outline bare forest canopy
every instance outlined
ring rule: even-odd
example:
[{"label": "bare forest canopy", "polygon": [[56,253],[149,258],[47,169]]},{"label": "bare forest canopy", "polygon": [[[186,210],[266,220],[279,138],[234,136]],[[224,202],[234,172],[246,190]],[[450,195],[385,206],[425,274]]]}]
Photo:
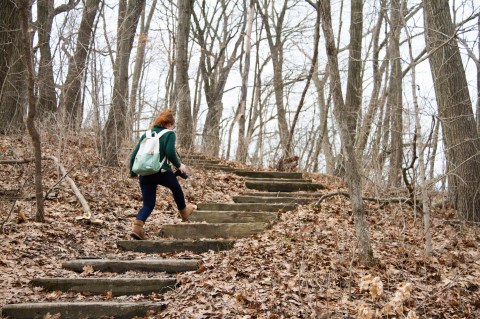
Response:
[{"label": "bare forest canopy", "polygon": [[[459,211],[462,219],[480,221],[480,98],[480,4],[476,1],[420,0],[330,1],[265,0],[231,1],[181,0],[175,1],[153,0],[110,1],[90,0],[37,1],[5,0],[0,9],[0,134],[12,134],[28,130],[36,146],[40,144],[39,133],[51,131],[62,137],[82,129],[95,132],[100,157],[106,165],[124,164],[133,144],[160,110],[168,107],[176,111],[178,144],[185,152],[196,151],[260,167],[284,167],[283,163],[298,158],[299,170],[325,173],[345,178],[358,220],[362,220],[362,191],[365,186],[405,193],[426,210],[432,191],[447,190],[449,202]],[[42,151],[37,146],[35,156],[40,160]]]}]

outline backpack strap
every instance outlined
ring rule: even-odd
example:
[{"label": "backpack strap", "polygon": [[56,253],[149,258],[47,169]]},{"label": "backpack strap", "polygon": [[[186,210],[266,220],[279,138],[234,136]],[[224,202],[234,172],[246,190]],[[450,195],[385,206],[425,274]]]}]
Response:
[{"label": "backpack strap", "polygon": [[[169,132],[173,132],[171,131],[173,130],[165,129],[155,135],[155,139],[156,138],[160,139],[163,135]],[[166,159],[166,156],[164,156],[164,157],[160,162],[160,168],[163,165]]]},{"label": "backpack strap", "polygon": [[[159,133],[155,133],[155,137],[159,139],[165,134],[169,132],[173,132],[171,131],[173,130],[165,129],[160,132]],[[155,132],[150,133],[152,134]]]}]

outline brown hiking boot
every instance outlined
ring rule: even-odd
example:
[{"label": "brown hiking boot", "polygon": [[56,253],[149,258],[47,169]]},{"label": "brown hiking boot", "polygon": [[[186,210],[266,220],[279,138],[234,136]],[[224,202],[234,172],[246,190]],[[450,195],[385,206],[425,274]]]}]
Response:
[{"label": "brown hiking boot", "polygon": [[193,212],[197,207],[196,205],[191,204],[187,204],[187,206],[183,209],[179,211],[182,221],[186,222],[187,220],[188,222],[188,218]]},{"label": "brown hiking boot", "polygon": [[140,220],[135,220],[133,224],[132,230],[130,234],[131,236],[132,237],[137,240],[143,240],[147,239],[147,237],[145,233],[143,228],[144,224],[144,222]]}]

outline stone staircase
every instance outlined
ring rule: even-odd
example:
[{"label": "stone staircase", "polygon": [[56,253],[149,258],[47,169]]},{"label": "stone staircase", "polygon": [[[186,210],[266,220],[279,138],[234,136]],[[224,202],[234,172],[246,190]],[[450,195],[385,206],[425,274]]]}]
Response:
[{"label": "stone staircase", "polygon": [[[292,210],[299,204],[305,204],[314,200],[317,191],[323,189],[322,185],[303,179],[302,173],[260,171],[251,171],[228,166],[215,159],[209,159],[204,156],[196,155],[183,159],[188,165],[200,168],[228,171],[245,177],[246,188],[252,190],[233,198],[234,203],[201,203],[190,219],[190,223],[162,225],[160,236],[165,239],[140,241],[131,240],[118,242],[117,247],[123,250],[152,254],[171,253],[187,251],[198,254],[212,250],[216,251],[227,250],[233,247],[236,239],[250,236],[262,232],[269,223],[277,218],[278,212]],[[148,259],[123,260],[121,255],[118,259],[79,259],[65,262],[61,267],[76,272],[82,272],[87,267],[99,272],[122,273],[129,271],[144,272],[150,276],[131,278],[102,277],[94,278],[36,278],[31,281],[32,286],[43,287],[46,291],[79,292],[91,294],[104,294],[108,291],[113,296],[121,296],[139,294],[161,293],[175,288],[176,284],[175,273],[197,270],[201,262],[200,257],[187,259],[160,258],[153,255]],[[149,310],[159,312],[167,306],[161,303],[110,301],[108,302],[52,302],[9,304],[2,307],[2,316],[13,318],[41,318],[49,313],[53,315],[59,313],[62,318],[94,318],[107,317],[124,318],[143,317]],[[152,272],[158,274],[152,278]]]}]

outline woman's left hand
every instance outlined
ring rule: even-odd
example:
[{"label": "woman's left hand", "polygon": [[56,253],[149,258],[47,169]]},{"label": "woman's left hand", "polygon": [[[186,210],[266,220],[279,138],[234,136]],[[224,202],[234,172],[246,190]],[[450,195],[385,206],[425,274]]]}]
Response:
[{"label": "woman's left hand", "polygon": [[181,172],[185,174],[188,173],[188,170],[186,165],[182,164],[181,164],[179,168],[178,168]]}]

